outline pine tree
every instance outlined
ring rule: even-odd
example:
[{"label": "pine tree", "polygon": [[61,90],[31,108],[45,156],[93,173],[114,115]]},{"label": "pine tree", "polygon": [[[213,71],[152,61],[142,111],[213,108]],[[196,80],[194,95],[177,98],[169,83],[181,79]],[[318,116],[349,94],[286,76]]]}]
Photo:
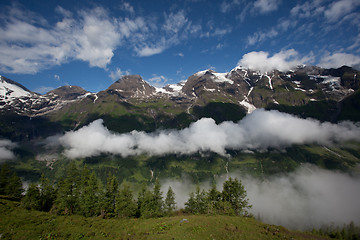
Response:
[{"label": "pine tree", "polygon": [[248,209],[252,208],[248,201],[247,196],[246,190],[245,189],[241,182],[237,179],[235,179],[229,178],[223,185],[222,197],[222,201],[227,202],[231,204],[232,208],[236,215],[246,215],[248,214],[247,209]]},{"label": "pine tree", "polygon": [[164,206],[165,204],[165,211],[167,215],[171,215],[175,209],[176,208],[175,195],[175,194],[170,186],[169,187],[166,196]]},{"label": "pine tree", "polygon": [[109,174],[107,180],[105,192],[103,200],[102,209],[103,212],[109,217],[110,217],[114,216],[115,212],[115,209],[116,195],[118,191],[118,182],[116,178],[116,177],[111,174]]},{"label": "pine tree", "polygon": [[144,192],[144,195],[141,201],[140,210],[140,217],[145,218],[149,218],[156,217],[156,211],[154,201],[154,194],[150,191],[148,190]]},{"label": "pine tree", "polygon": [[7,193],[7,187],[9,183],[9,179],[11,175],[10,169],[9,168],[7,164],[6,163],[2,165],[0,172],[0,195],[6,195]]},{"label": "pine tree", "polygon": [[156,217],[160,217],[163,216],[164,210],[164,203],[162,197],[162,193],[160,190],[161,186],[159,180],[156,180],[153,190],[153,192],[142,189],[144,190],[139,195],[138,202],[140,205],[140,216],[146,218]]},{"label": "pine tree", "polygon": [[143,184],[141,189],[139,193],[138,192],[137,205],[137,210],[136,217],[141,217],[141,209],[148,191],[146,185],[147,184]]},{"label": "pine tree", "polygon": [[201,191],[199,186],[197,186],[196,191],[191,193],[190,192],[190,196],[188,200],[185,204],[185,210],[188,212],[195,214],[205,214],[207,211],[208,203],[206,195],[206,192],[203,190]]},{"label": "pine tree", "polygon": [[43,211],[49,211],[53,205],[56,195],[55,190],[51,183],[50,184],[50,180],[43,175],[41,176],[40,185],[40,209]]},{"label": "pine tree", "polygon": [[74,162],[71,162],[67,168],[67,174],[66,178],[59,183],[57,194],[56,203],[57,207],[59,211],[65,214],[72,214],[79,210],[79,205],[80,183],[80,172],[77,168]]},{"label": "pine tree", "polygon": [[90,172],[86,165],[83,169],[81,177],[80,196],[80,207],[82,215],[87,216],[85,217],[96,216],[99,212],[99,193],[98,182],[96,176],[94,172],[93,171],[90,175]]},{"label": "pine tree", "polygon": [[221,198],[221,193],[216,189],[216,185],[214,183],[211,188],[207,194],[207,200],[209,205],[208,208],[208,212],[212,214],[216,214],[220,213],[220,208],[221,202],[220,204]]},{"label": "pine tree", "polygon": [[40,199],[40,191],[37,185],[33,183],[31,184],[30,184],[24,197],[21,202],[21,204],[25,209],[32,210],[41,210]]},{"label": "pine tree", "polygon": [[118,217],[132,217],[136,215],[137,207],[136,203],[133,198],[133,194],[128,184],[124,184],[123,188],[120,190],[116,198],[116,200],[115,211]]},{"label": "pine tree", "polygon": [[16,173],[11,171],[6,163],[2,165],[0,173],[0,195],[7,195],[15,199],[21,199],[23,191],[24,191],[22,187],[22,182],[20,178],[16,175]]},{"label": "pine tree", "polygon": [[163,216],[163,212],[164,204],[162,194],[161,190],[160,192],[161,187],[160,183],[158,179],[156,179],[153,191],[153,197],[154,211],[155,217],[159,217]]},{"label": "pine tree", "polygon": [[23,191],[24,191],[22,187],[22,183],[21,179],[17,176],[15,172],[14,172],[10,178],[7,185],[5,190],[6,194],[14,198],[15,199],[21,199]]}]

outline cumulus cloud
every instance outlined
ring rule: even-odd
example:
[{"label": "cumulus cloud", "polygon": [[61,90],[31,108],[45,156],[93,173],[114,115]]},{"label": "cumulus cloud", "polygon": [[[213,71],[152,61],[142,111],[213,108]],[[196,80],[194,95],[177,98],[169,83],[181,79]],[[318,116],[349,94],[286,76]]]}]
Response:
[{"label": "cumulus cloud", "polygon": [[262,72],[268,72],[275,69],[282,71],[285,71],[293,68],[300,64],[302,64],[313,61],[311,56],[300,58],[298,52],[293,49],[288,49],[290,50],[281,51],[277,53],[270,57],[268,52],[262,52],[264,51],[256,52],[252,52],[245,54],[242,58],[237,64],[252,69],[258,70]]},{"label": "cumulus cloud", "polygon": [[345,65],[353,67],[360,69],[360,56],[352,55],[354,54],[342,53],[336,53],[332,54],[328,54],[322,57],[318,65],[325,68],[337,68],[342,66]]},{"label": "cumulus cloud", "polygon": [[224,122],[217,125],[213,119],[207,118],[201,119],[182,130],[165,130],[149,133],[134,131],[124,134],[119,134],[111,132],[103,125],[103,121],[99,119],[76,131],[71,131],[59,138],[59,142],[65,147],[65,155],[71,158],[95,156],[103,153],[110,154],[117,154],[125,157],[130,155],[145,154],[155,155],[176,154],[192,154],[198,152],[204,152],[211,151],[222,155],[226,155],[226,149],[233,149],[239,150],[252,149],[265,150],[270,147],[275,148],[281,148],[295,144],[309,144],[313,143],[327,145],[337,142],[352,140],[360,140],[360,127],[354,123],[346,122],[340,124],[322,123],[316,120],[306,119],[302,119],[288,114],[275,111],[267,111],[260,109],[253,112],[237,123],[229,122]]},{"label": "cumulus cloud", "polygon": [[113,52],[119,44],[121,36],[118,31],[114,21],[109,19],[107,11],[101,7],[97,7],[91,11],[84,11],[80,13],[83,23],[82,29],[76,31],[73,36],[74,36],[78,44],[76,58],[89,62],[90,66],[97,67],[105,68],[110,62],[114,54]]},{"label": "cumulus cloud", "polygon": [[4,161],[14,159],[15,157],[15,156],[11,149],[13,149],[16,145],[16,144],[9,140],[4,139],[0,139],[0,163]]},{"label": "cumulus cloud", "polygon": [[62,16],[62,19],[52,26],[46,21],[32,12],[24,10],[14,5],[7,10],[17,14],[4,14],[0,20],[1,24],[0,31],[0,52],[1,56],[0,63],[0,70],[4,72],[19,73],[35,73],[46,68],[61,64],[70,60],[78,59],[88,62],[90,66],[104,68],[109,64],[115,49],[118,45],[121,37],[116,28],[115,20],[109,18],[105,9],[99,7],[86,11],[77,12],[75,16],[70,12],[58,6],[56,12]]},{"label": "cumulus cloud", "polygon": [[[122,46],[131,49],[140,57],[151,56],[157,54],[192,37],[201,37],[201,25],[192,23],[186,16],[185,11],[172,12],[161,17],[134,16],[135,12],[133,7],[126,2],[122,5],[122,9],[130,13],[130,17],[111,17],[110,13],[102,7],[98,7],[71,12],[59,6],[54,10],[62,18],[53,25],[37,14],[15,5],[6,8],[7,13],[0,16],[0,24],[0,71],[11,73],[36,73],[44,69],[75,60],[81,60],[89,63],[90,67],[98,67],[106,69],[114,55],[115,50]],[[226,32],[216,32],[216,34],[226,34]]]}]

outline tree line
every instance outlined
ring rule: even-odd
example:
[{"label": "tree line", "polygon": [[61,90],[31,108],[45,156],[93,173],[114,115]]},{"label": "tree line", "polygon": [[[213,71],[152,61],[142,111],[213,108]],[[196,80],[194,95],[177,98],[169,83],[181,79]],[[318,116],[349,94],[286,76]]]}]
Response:
[{"label": "tree line", "polygon": [[[174,214],[176,210],[175,192],[169,187],[164,199],[159,180],[156,180],[151,189],[143,185],[136,198],[129,184],[125,183],[120,186],[117,180],[116,176],[109,174],[105,185],[102,185],[92,170],[91,172],[86,165],[80,169],[73,162],[68,165],[66,172],[66,176],[60,180],[57,184],[52,184],[50,180],[42,176],[40,180],[39,184],[30,184],[24,196],[20,178],[17,177],[15,173],[11,173],[6,164],[3,165],[1,171],[1,185],[0,194],[14,197],[21,200],[21,206],[29,210],[50,211],[62,215],[67,215],[76,214],[88,217],[97,216],[101,216],[105,218],[120,217],[137,217],[150,218],[155,217],[170,216]],[[183,211],[190,214],[215,214],[238,215],[248,215],[247,210],[251,208],[246,197],[246,191],[240,180],[229,178],[223,185],[223,189],[220,193],[214,184],[209,191],[201,190],[199,186],[191,193]]]}]

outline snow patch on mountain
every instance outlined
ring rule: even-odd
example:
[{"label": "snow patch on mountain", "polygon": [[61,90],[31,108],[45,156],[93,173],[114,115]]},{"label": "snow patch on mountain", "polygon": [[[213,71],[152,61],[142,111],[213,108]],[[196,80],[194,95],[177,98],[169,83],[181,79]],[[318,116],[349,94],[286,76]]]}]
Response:
[{"label": "snow patch on mountain", "polygon": [[222,83],[220,82],[226,82],[232,84],[234,84],[234,81],[230,80],[232,79],[229,79],[226,77],[227,73],[217,73],[213,72],[212,75],[213,75],[216,77],[212,79],[216,82]]},{"label": "snow patch on mountain", "polygon": [[257,109],[256,108],[253,104],[249,103],[247,97],[240,102],[239,103],[239,104],[247,109],[247,113],[249,114],[253,112],[253,111]]},{"label": "snow patch on mountain", "polygon": [[3,79],[1,75],[0,86],[0,96],[2,97],[6,97],[16,98],[20,97],[29,96],[31,95],[31,93],[27,91],[16,85],[9,83],[4,80]]}]

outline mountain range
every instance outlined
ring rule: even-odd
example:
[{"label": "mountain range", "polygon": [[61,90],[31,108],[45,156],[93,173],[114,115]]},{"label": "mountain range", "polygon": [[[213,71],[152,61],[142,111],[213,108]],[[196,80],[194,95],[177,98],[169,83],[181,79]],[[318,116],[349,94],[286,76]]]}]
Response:
[{"label": "mountain range", "polygon": [[210,69],[195,73],[186,80],[176,84],[171,84],[161,88],[155,88],[145,81],[138,75],[129,75],[123,77],[104,90],[96,93],[91,93],[78,86],[62,86],[43,95],[32,92],[22,85],[3,76],[0,77],[0,107],[1,125],[0,136],[18,141],[43,137],[70,130],[75,130],[96,119],[102,118],[109,129],[118,132],[128,132],[132,130],[139,130],[152,131],[159,128],[175,128],[180,129],[203,117],[211,117],[218,123],[225,121],[237,121],[257,108],[273,109],[297,115],[303,118],[309,117],[324,121],[337,122],[343,120],[360,121],[359,90],[360,75],[358,70],[344,66],[337,69],[325,69],[314,66],[299,66],[293,70],[283,72],[275,70],[268,72],[262,72],[238,66],[227,73],[218,73]]}]

